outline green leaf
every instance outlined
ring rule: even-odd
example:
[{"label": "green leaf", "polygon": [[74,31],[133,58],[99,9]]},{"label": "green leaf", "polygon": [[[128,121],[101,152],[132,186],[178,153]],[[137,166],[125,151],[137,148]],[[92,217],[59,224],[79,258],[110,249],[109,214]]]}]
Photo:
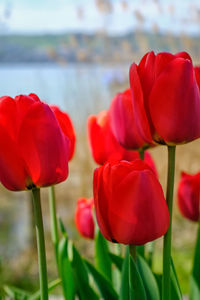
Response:
[{"label": "green leaf", "polygon": [[144,258],[145,256],[145,246],[143,245],[139,245],[141,246],[137,246],[137,253]]},{"label": "green leaf", "polygon": [[199,300],[200,298],[200,291],[197,283],[193,275],[191,275],[190,280],[190,298],[188,299],[193,300]]},{"label": "green leaf", "polygon": [[123,261],[124,261],[122,257],[112,253],[109,253],[110,258],[112,262],[117,268],[120,272],[121,271],[123,266]]},{"label": "green leaf", "polygon": [[198,229],[196,242],[195,249],[194,257],[193,266],[192,274],[194,279],[195,279],[196,285],[197,283],[199,290],[200,288],[200,221],[198,224]]},{"label": "green leaf", "polygon": [[182,300],[182,295],[180,287],[177,276],[174,264],[172,258],[171,259],[170,273],[171,281],[171,298],[175,300],[177,299],[178,300]]},{"label": "green leaf", "polygon": [[58,253],[59,271],[61,279],[62,279],[62,285],[64,298],[67,300],[73,300],[75,296],[75,287],[73,275],[73,272],[70,260],[69,261],[68,248],[68,239],[65,235],[59,242]]},{"label": "green leaf", "polygon": [[72,265],[74,272],[74,276],[76,281],[76,285],[77,291],[76,291],[79,296],[81,300],[89,300],[87,299],[94,300],[98,300],[99,298],[95,291],[90,287],[89,282],[88,270],[83,259],[81,257],[79,253],[73,245],[73,258]]},{"label": "green leaf", "polygon": [[118,299],[118,295],[117,294],[113,288],[111,282],[102,274],[90,263],[86,260],[85,261],[85,262],[96,284],[101,295],[104,300],[114,300]]},{"label": "green leaf", "polygon": [[61,233],[63,234],[61,235],[67,236],[67,232],[65,227],[60,217],[59,216],[58,221],[59,225]]},{"label": "green leaf", "polygon": [[127,245],[126,250],[126,252],[125,257],[123,261],[122,270],[122,274],[121,285],[119,299],[122,300],[129,300],[129,249]]},{"label": "green leaf", "polygon": [[132,257],[132,256],[129,255],[129,281],[130,295],[130,299],[133,300],[147,300],[145,289],[137,266],[135,262]]},{"label": "green leaf", "polygon": [[28,292],[13,286],[6,285],[4,286],[3,287],[3,288],[6,294],[10,297],[12,298],[10,299],[19,300],[27,300],[30,295],[30,293]]},{"label": "green leaf", "polygon": [[109,255],[109,251],[107,242],[99,230],[98,232],[95,239],[95,256],[97,269],[109,280],[112,281],[112,267],[111,260]]},{"label": "green leaf", "polygon": [[141,276],[144,286],[146,294],[147,299],[150,300],[160,300],[160,298],[159,289],[155,278],[149,266],[145,260],[144,259],[144,258],[138,255],[137,258],[137,266]]},{"label": "green leaf", "polygon": [[[174,265],[172,259],[171,260],[170,274],[171,284],[171,299],[174,300],[182,300],[182,295],[179,284],[177,276]],[[154,274],[155,277],[159,288],[160,293],[160,297],[162,294],[162,275],[160,274]]]},{"label": "green leaf", "polygon": [[[50,294],[52,290],[53,290],[61,283],[61,279],[57,279],[48,284],[48,291]],[[40,290],[38,290],[38,291],[29,297],[28,300],[40,300]]]},{"label": "green leaf", "polygon": [[153,273],[157,283],[157,285],[159,289],[160,299],[162,296],[162,274]]}]

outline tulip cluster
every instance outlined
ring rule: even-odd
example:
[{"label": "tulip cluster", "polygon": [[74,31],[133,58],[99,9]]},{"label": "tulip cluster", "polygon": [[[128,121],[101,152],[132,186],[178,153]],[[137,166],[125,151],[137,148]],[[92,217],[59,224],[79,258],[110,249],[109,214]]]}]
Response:
[{"label": "tulip cluster", "polygon": [[[87,126],[89,146],[94,160],[99,166],[94,170],[93,185],[93,197],[89,199],[83,197],[78,199],[75,214],[75,223],[78,231],[83,237],[95,240],[96,266],[94,266],[80,255],[73,243],[69,248],[67,231],[62,221],[57,219],[54,185],[64,181],[68,175],[68,162],[73,158],[76,138],[72,122],[68,114],[63,112],[56,106],[50,106],[43,102],[34,94],[20,95],[13,98],[6,96],[0,98],[0,181],[8,189],[14,191],[31,190],[33,195],[33,204],[38,246],[40,285],[40,292],[35,294],[43,300],[48,300],[48,286],[44,234],[40,196],[40,188],[50,186],[50,201],[51,231],[59,277],[58,281],[50,284],[51,289],[61,282],[65,299],[106,299],[141,299],[160,300],[180,299],[181,294],[171,255],[172,214],[175,164],[175,145],[187,143],[200,137],[200,67],[193,67],[191,58],[185,51],[177,54],[148,52],[142,59],[139,64],[133,63],[130,68],[130,87],[115,96],[111,102],[109,109],[88,117]],[[199,261],[200,241],[200,173],[192,175],[182,172],[178,190],[178,205],[183,216],[199,223],[199,228],[191,280],[196,299],[200,299],[200,265]],[[152,148],[159,145],[165,145],[168,149],[168,174],[166,200],[164,195],[154,161],[147,149]],[[162,285],[157,283],[155,275],[152,271],[149,258],[152,254],[145,245],[163,236],[163,274],[156,277],[162,278]],[[125,256],[112,253],[107,241],[117,244],[128,245]],[[120,288],[113,288],[112,283],[113,264],[117,266],[120,277]],[[93,277],[95,288],[90,283],[89,277]],[[58,222],[61,228],[59,233]]]}]

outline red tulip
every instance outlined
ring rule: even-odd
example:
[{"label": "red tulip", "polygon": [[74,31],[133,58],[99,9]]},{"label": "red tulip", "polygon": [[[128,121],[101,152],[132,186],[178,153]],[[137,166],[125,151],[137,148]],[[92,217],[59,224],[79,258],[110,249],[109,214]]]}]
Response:
[{"label": "red tulip", "polygon": [[200,172],[194,175],[191,175],[184,172],[182,172],[181,177],[181,178],[178,189],[178,204],[181,214],[185,217],[192,221],[198,221],[200,217]]},{"label": "red tulip", "polygon": [[94,237],[94,227],[93,215],[92,210],[94,205],[94,201],[93,198],[89,199],[84,198],[80,198],[79,200],[78,198],[77,205],[75,215],[75,223],[78,230],[82,236],[88,238],[93,239]]},{"label": "red tulip", "polygon": [[[87,122],[88,132],[88,137],[91,151],[94,159],[97,164],[101,165],[110,160],[126,160],[131,161],[139,158],[139,154],[137,151],[133,151],[127,150],[120,145],[114,136],[110,124],[110,116],[108,111],[102,111],[98,116],[92,115],[88,118],[88,124]],[[157,174],[156,168],[152,158],[151,158],[150,154],[145,151],[145,161],[155,172]]]},{"label": "red tulip", "polygon": [[0,180],[5,187],[11,190],[21,190],[30,189],[35,186],[40,187],[55,184],[65,180],[68,174],[68,160],[66,159],[69,155],[68,139],[63,134],[53,112],[48,105],[44,103],[33,93],[28,96],[20,95],[13,98],[5,96],[0,98],[0,139],[1,143],[0,148]]},{"label": "red tulip", "polygon": [[155,56],[154,52],[148,52],[142,59],[138,66],[134,62],[130,69],[130,83],[132,94],[134,116],[139,132],[147,142],[151,142],[152,139],[158,143],[172,145],[189,142],[200,137],[200,94],[196,79],[194,70],[190,56],[184,52],[173,55],[169,53],[159,53]]},{"label": "red tulip", "polygon": [[64,134],[69,140],[69,150],[70,148],[69,155],[69,160],[71,160],[73,156],[75,147],[75,139],[76,141],[75,132],[72,122],[68,114],[60,110],[59,107],[51,105],[52,106],[50,106],[54,113]]},{"label": "red tulip", "polygon": [[124,148],[132,150],[136,150],[148,147],[148,145],[141,136],[138,131],[135,120],[134,116],[132,100],[131,93],[130,89],[128,89],[122,93],[117,94],[115,98],[113,99],[109,110],[111,123],[112,131],[116,139]]},{"label": "red tulip", "polygon": [[123,161],[117,162],[109,162],[95,170],[94,175],[93,187],[94,191],[94,201],[97,220],[100,230],[104,237],[110,241],[127,244],[141,245],[156,239],[165,234],[168,228],[170,220],[169,214],[167,206],[160,183],[152,170],[148,167],[146,163],[140,160],[136,160],[132,162]]}]

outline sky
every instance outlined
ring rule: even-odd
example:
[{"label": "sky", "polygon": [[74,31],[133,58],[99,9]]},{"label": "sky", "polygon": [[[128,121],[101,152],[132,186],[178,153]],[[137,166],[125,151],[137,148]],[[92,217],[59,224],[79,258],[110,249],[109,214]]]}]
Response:
[{"label": "sky", "polygon": [[139,0],[0,0],[0,33],[28,33],[32,34],[39,33],[57,33],[69,31],[76,32],[90,32],[105,31],[111,34],[123,34],[137,29],[155,31],[168,32],[176,34],[200,34],[200,0]]}]

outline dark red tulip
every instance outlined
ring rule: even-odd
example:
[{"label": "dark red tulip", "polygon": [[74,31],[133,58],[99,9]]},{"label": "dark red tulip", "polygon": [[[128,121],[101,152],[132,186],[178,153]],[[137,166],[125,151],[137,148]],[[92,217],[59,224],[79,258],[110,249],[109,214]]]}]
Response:
[{"label": "dark red tulip", "polygon": [[109,111],[112,131],[117,141],[125,148],[131,150],[136,150],[148,147],[148,145],[141,136],[138,131],[135,120],[134,116],[131,92],[129,88],[122,93],[118,93],[112,101]]},{"label": "dark red tulip", "polygon": [[110,241],[127,244],[141,245],[156,239],[165,234],[168,228],[170,220],[169,214],[167,206],[160,183],[155,175],[145,162],[138,160],[131,162],[126,161],[114,162],[109,162],[100,167],[95,170],[94,175],[93,187],[94,191],[94,201],[97,220],[100,230],[104,237]]},{"label": "dark red tulip", "polygon": [[51,105],[52,106],[50,106],[54,113],[64,134],[69,140],[69,147],[70,151],[69,152],[69,160],[71,160],[73,156],[75,147],[75,139],[76,141],[75,131],[71,120],[69,116],[66,112],[62,112],[59,108],[59,107]]},{"label": "dark red tulip", "polygon": [[139,132],[147,142],[151,142],[152,139],[159,143],[171,145],[186,143],[200,137],[200,95],[191,58],[187,53],[183,52],[173,55],[169,53],[158,53],[156,56],[153,51],[146,54],[137,66],[134,62],[130,68],[130,85],[132,93],[134,116]]},{"label": "dark red tulip", "polygon": [[188,219],[192,221],[198,221],[200,217],[200,172],[194,175],[191,175],[184,172],[182,172],[181,177],[181,178],[178,189],[178,204],[181,214]]},{"label": "dark red tulip", "polygon": [[80,198],[79,200],[78,198],[77,205],[75,215],[75,223],[77,228],[79,232],[83,237],[93,239],[94,237],[94,229],[95,227],[93,217],[93,212],[94,202],[93,198],[89,199],[84,198]]},{"label": "dark red tulip", "polygon": [[0,98],[0,180],[5,187],[11,190],[23,190],[35,187],[49,186],[63,181],[67,178],[68,172],[69,141],[63,134],[56,118],[49,106],[41,101],[34,93],[28,96],[20,95],[13,98],[6,96]]},{"label": "dark red tulip", "polygon": [[[88,136],[90,148],[94,159],[97,164],[101,165],[110,160],[126,160],[131,161],[139,158],[139,155],[138,151],[127,150],[120,145],[113,134],[110,124],[110,116],[108,111],[103,111],[96,115],[91,115],[88,119],[87,127],[88,129]],[[145,161],[155,172],[157,174],[156,168],[152,158],[150,154],[145,151]]]}]

